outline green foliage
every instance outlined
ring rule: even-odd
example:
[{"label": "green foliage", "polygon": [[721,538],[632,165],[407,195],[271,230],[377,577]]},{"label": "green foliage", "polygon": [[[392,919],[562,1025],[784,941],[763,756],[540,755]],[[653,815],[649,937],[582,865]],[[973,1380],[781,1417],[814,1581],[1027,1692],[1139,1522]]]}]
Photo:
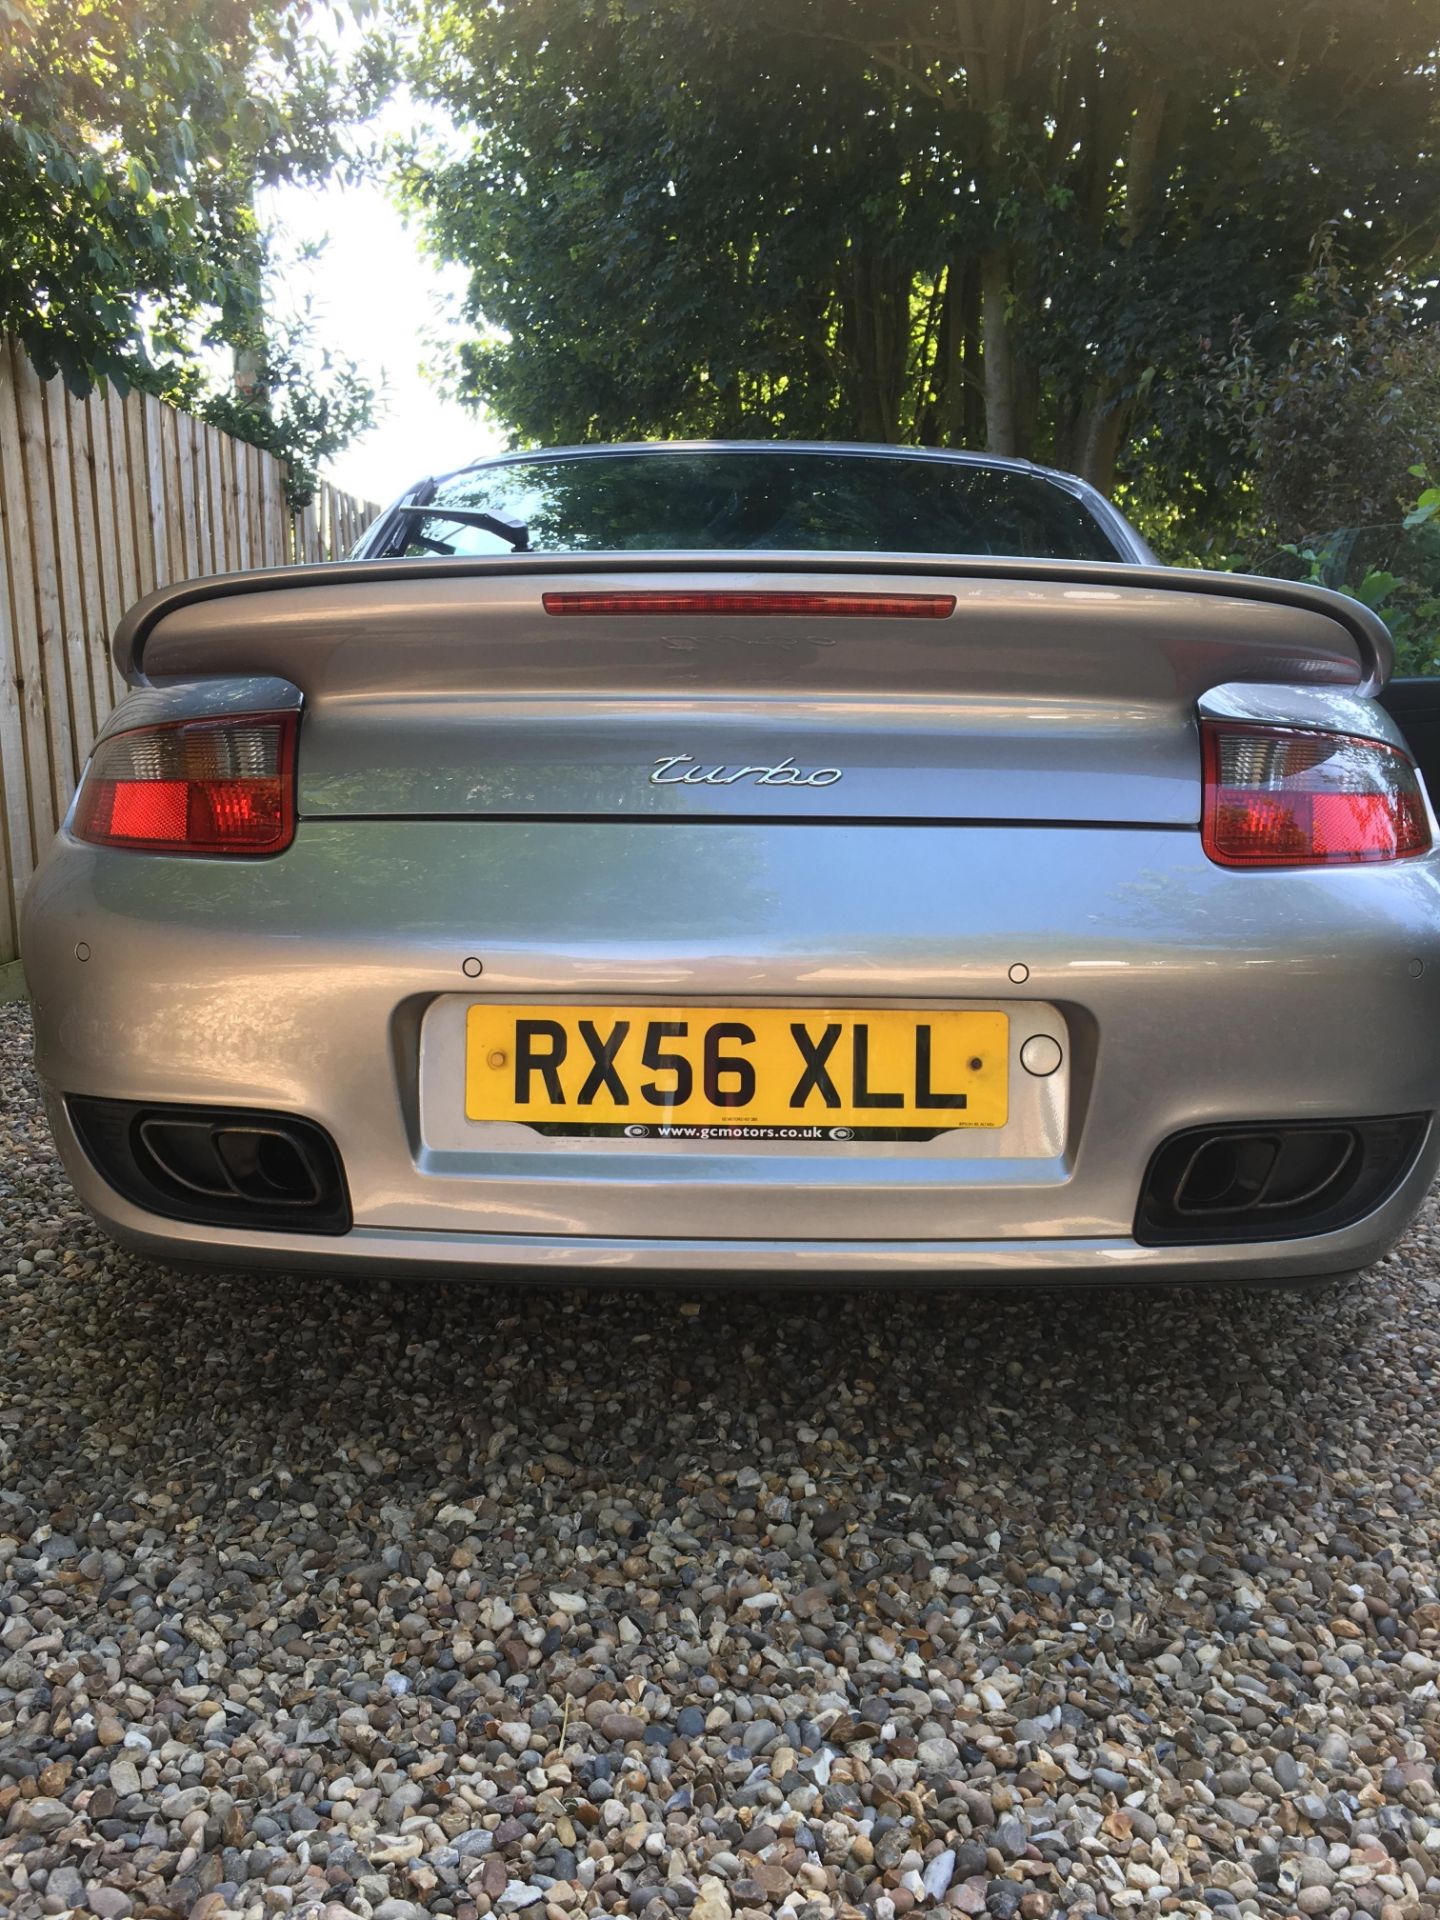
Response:
[{"label": "green foliage", "polygon": [[375,424],[378,398],[372,386],[351,363],[321,345],[316,324],[309,310],[262,329],[251,329],[224,343],[246,353],[256,381],[249,395],[234,387],[215,392],[203,369],[194,360],[169,362],[143,371],[136,384],[230,434],[272,453],[287,465],[286,494],[291,511],[300,512],[314,496],[323,464]]},{"label": "green foliage", "polygon": [[[1184,555],[1208,564],[1302,578],[1352,594],[1383,615],[1394,633],[1401,672],[1440,673],[1440,489],[1433,477],[1440,469],[1440,330],[1428,316],[1427,303],[1396,282],[1358,297],[1327,247],[1291,306],[1288,346],[1278,360],[1268,361],[1245,328],[1236,328],[1223,353],[1211,354],[1204,383],[1210,418],[1244,480],[1235,491],[1223,532],[1208,551]],[[1189,530],[1173,507],[1167,524],[1149,529],[1168,558]]]},{"label": "green foliage", "polygon": [[[70,0],[0,0],[0,331],[17,336],[39,371],[83,395],[98,379],[199,394],[193,351],[203,335],[233,347],[262,334],[266,244],[253,212],[257,188],[282,180],[318,180],[357,161],[347,130],[371,111],[390,81],[391,54],[378,32],[362,38],[356,56],[342,62],[331,44],[343,19],[368,17],[373,0],[313,7],[305,0]],[[352,370],[312,375],[310,390],[292,354],[269,349],[271,371],[290,402],[280,421],[262,421],[263,405],[235,417],[257,439],[312,465],[342,420],[358,417],[359,387]]]},{"label": "green foliage", "polygon": [[[1428,485],[1422,489],[1414,508],[1406,515],[1402,525],[1407,532],[1430,524],[1440,512],[1440,486]],[[1429,479],[1424,467],[1413,467],[1409,470],[1414,478]]]},{"label": "green foliage", "polygon": [[1186,544],[1222,545],[1240,466],[1199,379],[1211,344],[1242,334],[1263,366],[1279,365],[1322,229],[1360,296],[1399,273],[1421,276],[1433,252],[1439,179],[1433,9],[1405,0],[1316,0],[1304,9],[1254,7],[1253,0],[1034,0],[773,0],[763,9],[721,8],[706,0],[425,0],[418,84],[471,130],[467,152],[407,176],[438,252],[469,267],[472,335],[459,354],[455,386],[494,409],[525,443],[653,434],[807,435],[972,445],[1052,459],[1108,486],[1116,474]]},{"label": "green foliage", "polygon": [[1237,327],[1224,354],[1211,356],[1207,375],[1212,419],[1251,479],[1249,510],[1257,541],[1309,540],[1323,528],[1375,526],[1378,551],[1396,537],[1402,511],[1413,495],[1414,470],[1440,466],[1440,327],[1427,320],[1426,302],[1399,282],[1356,293],[1327,251],[1291,305],[1286,351],[1275,361],[1258,348],[1252,331]]},{"label": "green foliage", "polygon": [[1395,641],[1397,674],[1440,675],[1440,488],[1422,466],[1413,475],[1425,482],[1412,509],[1390,529],[1388,565],[1370,564],[1356,557],[1361,548],[1356,536],[1360,529],[1344,528],[1306,544],[1284,542],[1268,571],[1285,572],[1304,580],[1350,594],[1383,616]]}]

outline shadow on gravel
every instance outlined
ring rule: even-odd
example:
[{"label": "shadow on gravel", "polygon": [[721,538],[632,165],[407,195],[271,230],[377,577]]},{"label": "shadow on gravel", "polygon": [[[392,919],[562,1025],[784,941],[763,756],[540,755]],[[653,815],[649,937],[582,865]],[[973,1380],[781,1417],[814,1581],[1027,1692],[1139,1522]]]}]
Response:
[{"label": "shadow on gravel", "polygon": [[1030,1474],[1093,1449],[1136,1470],[1200,1453],[1231,1475],[1262,1454],[1282,1474],[1292,1446],[1313,1462],[1318,1402],[1329,1444],[1344,1450],[1346,1418],[1371,1404],[1356,1378],[1384,1361],[1389,1303],[1383,1276],[1319,1295],[1123,1291],[929,1294],[603,1291],[192,1275],[112,1254],[110,1271],[46,1279],[45,1344],[71,1357],[61,1427],[85,1426],[89,1451],[109,1427],[152,1468],[211,1451],[232,1461],[243,1438],[247,1461],[303,1471],[404,1438],[393,1472],[401,1481],[421,1481],[457,1453],[477,1461],[505,1425],[523,1450],[579,1424],[588,1453],[613,1476],[709,1438],[739,1465],[766,1436],[834,1425],[869,1472],[881,1473],[915,1449],[1003,1459],[1008,1471]]}]

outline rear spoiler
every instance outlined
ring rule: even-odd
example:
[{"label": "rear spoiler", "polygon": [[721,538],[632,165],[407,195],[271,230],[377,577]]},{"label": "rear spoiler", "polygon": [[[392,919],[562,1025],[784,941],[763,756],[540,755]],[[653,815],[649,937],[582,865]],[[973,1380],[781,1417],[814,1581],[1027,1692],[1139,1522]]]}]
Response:
[{"label": "rear spoiler", "polygon": [[1356,599],[1322,587],[1259,576],[1122,563],[880,554],[821,554],[814,552],[520,554],[489,557],[349,560],[217,575],[163,586],[137,603],[119,622],[112,647],[116,666],[129,685],[144,680],[144,643],[167,615],[200,602],[306,587],[374,584],[444,578],[615,573],[789,573],[817,571],[1033,582],[1038,585],[1158,589],[1290,607],[1327,617],[1346,632],[1358,649],[1362,672],[1356,692],[1371,696],[1390,679],[1394,663],[1393,642],[1382,619]]}]

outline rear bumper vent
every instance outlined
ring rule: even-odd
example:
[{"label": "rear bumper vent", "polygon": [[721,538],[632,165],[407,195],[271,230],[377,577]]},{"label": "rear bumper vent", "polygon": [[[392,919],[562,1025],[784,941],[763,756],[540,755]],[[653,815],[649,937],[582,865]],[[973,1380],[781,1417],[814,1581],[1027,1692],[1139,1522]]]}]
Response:
[{"label": "rear bumper vent", "polygon": [[1145,1177],[1133,1236],[1143,1245],[1179,1245],[1288,1239],[1336,1231],[1380,1207],[1413,1166],[1427,1129],[1428,1115],[1348,1121],[1251,1123],[1189,1130],[1169,1138],[1155,1154]]},{"label": "rear bumper vent", "polygon": [[242,1110],[143,1105],[73,1096],[67,1106],[81,1145],[106,1181],[133,1204],[162,1217],[199,1224],[335,1235],[349,1231],[351,1214],[340,1156],[326,1132],[314,1123],[289,1116]]}]

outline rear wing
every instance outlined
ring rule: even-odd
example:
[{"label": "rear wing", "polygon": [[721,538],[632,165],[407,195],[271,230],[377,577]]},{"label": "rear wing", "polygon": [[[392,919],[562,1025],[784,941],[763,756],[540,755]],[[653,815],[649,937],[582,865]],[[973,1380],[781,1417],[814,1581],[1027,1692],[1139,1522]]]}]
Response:
[{"label": "rear wing", "polygon": [[[1378,615],[1355,599],[1321,587],[1249,575],[1102,562],[873,554],[745,553],[564,554],[342,561],[212,576],[162,587],[137,603],[119,622],[112,648],[117,667],[129,685],[146,683],[146,647],[159,626],[189,609],[220,600],[242,601],[309,588],[400,587],[408,583],[583,576],[588,585],[603,576],[684,576],[857,575],[1031,584],[1040,589],[1084,588],[1093,611],[1094,591],[1138,589],[1287,609],[1322,620],[1334,630],[1334,648],[1317,646],[1315,656],[1320,678],[1344,682],[1360,694],[1374,695],[1392,675],[1394,656],[1390,633]],[[252,605],[236,608],[238,626],[264,619],[264,608]],[[206,672],[207,664],[170,658],[161,670]],[[232,663],[216,660],[208,671],[225,671]]]}]

